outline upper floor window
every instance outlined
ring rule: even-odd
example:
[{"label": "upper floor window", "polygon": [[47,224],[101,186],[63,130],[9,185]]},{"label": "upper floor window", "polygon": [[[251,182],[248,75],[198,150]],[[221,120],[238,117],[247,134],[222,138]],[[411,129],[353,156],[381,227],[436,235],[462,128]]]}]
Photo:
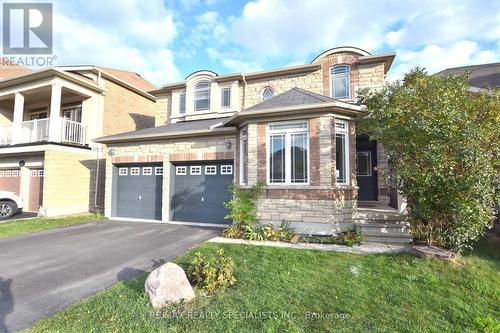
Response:
[{"label": "upper floor window", "polygon": [[209,81],[203,81],[201,82],[200,82],[195,85],[194,94],[194,110],[197,111],[209,110],[210,108],[210,92],[211,88],[210,87],[211,85]]},{"label": "upper floor window", "polygon": [[274,94],[273,90],[270,86],[266,86],[262,92],[262,101],[268,100],[270,98],[274,96]]},{"label": "upper floor window", "polygon": [[349,99],[351,95],[350,92],[350,65],[338,65],[340,66],[335,66],[331,68],[331,97],[338,99]]},{"label": "upper floor window", "polygon": [[186,95],[185,91],[182,91],[179,95],[179,112],[180,114],[184,114],[186,110]]},{"label": "upper floor window", "polygon": [[309,180],[309,146],[308,121],[293,121],[291,122],[271,123],[268,127],[268,184],[308,184]]},{"label": "upper floor window", "polygon": [[349,170],[349,130],[347,121],[339,120],[335,120],[335,139],[336,161],[336,182],[339,184],[345,185],[349,184],[349,178],[348,180]]},{"label": "upper floor window", "polygon": [[221,90],[221,108],[230,108],[231,100],[231,92],[230,87],[222,87]]}]

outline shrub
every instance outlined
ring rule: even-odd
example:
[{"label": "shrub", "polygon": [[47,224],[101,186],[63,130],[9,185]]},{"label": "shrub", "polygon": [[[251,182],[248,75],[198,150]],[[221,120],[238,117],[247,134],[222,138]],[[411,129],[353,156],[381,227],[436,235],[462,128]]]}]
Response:
[{"label": "shrub", "polygon": [[353,230],[348,230],[350,231],[340,233],[336,236],[319,236],[309,235],[301,237],[300,241],[306,243],[329,244],[345,245],[351,247],[355,245],[359,245],[364,239],[364,237]]},{"label": "shrub", "polygon": [[337,234],[337,238],[338,244],[340,244],[352,247],[354,245],[359,245],[364,239],[364,237],[353,230],[349,230],[349,231]]},{"label": "shrub", "polygon": [[494,206],[499,203],[500,135],[500,90],[488,90],[473,94],[469,91],[468,76],[444,76],[428,75],[424,70],[416,69],[405,75],[403,80],[388,84],[379,91],[362,90],[359,95],[361,104],[366,105],[369,115],[360,120],[358,129],[383,145],[391,160],[397,175],[397,186],[406,198],[409,221],[415,236],[424,238],[428,244],[441,243],[455,251],[460,252],[481,236],[492,224]]},{"label": "shrub", "polygon": [[215,255],[196,253],[193,261],[188,270],[188,276],[191,283],[198,288],[205,290],[209,295],[219,290],[223,290],[235,284],[236,280],[233,274],[233,259],[225,254],[223,249],[217,250]]},{"label": "shrub", "polygon": [[223,237],[229,238],[233,238],[240,239],[244,238],[245,234],[245,229],[243,228],[238,224],[234,224],[225,228],[222,233],[223,235]]},{"label": "shrub", "polygon": [[260,183],[248,189],[244,189],[235,184],[230,184],[230,190],[233,194],[233,198],[229,202],[225,203],[225,207],[231,212],[224,218],[234,220],[236,225],[247,226],[257,222],[257,218],[256,211],[258,195],[264,189],[264,184]]}]

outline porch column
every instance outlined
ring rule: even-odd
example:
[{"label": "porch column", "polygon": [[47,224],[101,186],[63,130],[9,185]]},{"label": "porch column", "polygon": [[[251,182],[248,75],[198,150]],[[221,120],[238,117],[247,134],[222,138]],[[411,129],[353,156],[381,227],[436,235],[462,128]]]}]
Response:
[{"label": "porch column", "polygon": [[62,88],[58,83],[53,83],[51,90],[51,95],[49,123],[49,141],[54,142],[61,142],[61,118],[60,114],[61,110],[61,98]]},{"label": "porch column", "polygon": [[24,95],[17,92],[15,95],[14,112],[13,116],[12,135],[12,144],[21,143],[22,137],[22,124],[23,120],[24,102]]}]

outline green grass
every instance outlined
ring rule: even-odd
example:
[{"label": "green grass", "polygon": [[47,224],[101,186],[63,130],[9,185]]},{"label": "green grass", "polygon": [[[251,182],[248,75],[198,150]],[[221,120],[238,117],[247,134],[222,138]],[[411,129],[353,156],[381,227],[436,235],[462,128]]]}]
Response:
[{"label": "green grass", "polygon": [[36,232],[48,229],[58,228],[64,226],[79,224],[95,220],[99,218],[97,215],[82,215],[80,216],[72,216],[61,218],[38,218],[23,220],[16,220],[9,222],[0,223],[0,238]]},{"label": "green grass", "polygon": [[[210,297],[200,295],[189,308],[194,312],[185,312],[184,317],[172,318],[157,316],[151,309],[143,289],[145,276],[119,284],[79,303],[52,317],[37,323],[29,332],[328,332],[498,332],[500,328],[500,267],[499,242],[485,241],[477,245],[475,251],[464,256],[460,263],[415,258],[408,255],[364,255],[240,245],[205,244],[178,258],[177,262],[186,268],[196,251],[212,252],[221,247],[234,258],[237,281],[233,288]],[[312,313],[321,314],[323,318],[310,319]],[[253,319],[248,317],[259,314],[268,318]]]}]

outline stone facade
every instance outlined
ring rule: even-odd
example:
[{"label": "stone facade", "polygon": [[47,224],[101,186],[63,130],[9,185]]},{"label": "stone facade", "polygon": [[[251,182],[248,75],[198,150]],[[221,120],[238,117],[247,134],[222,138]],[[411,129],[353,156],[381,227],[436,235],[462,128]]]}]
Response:
[{"label": "stone facade", "polygon": [[[303,119],[307,119],[309,127],[309,155],[310,165],[308,185],[266,185],[258,201],[258,217],[263,222],[278,224],[284,220],[291,223],[299,232],[310,233],[328,233],[344,231],[353,228],[354,216],[357,206],[356,157],[356,131],[354,118],[332,112],[320,115],[303,112]],[[234,160],[235,171],[234,176],[235,182],[240,183],[240,173],[245,173],[247,181],[242,187],[249,187],[261,182],[267,183],[267,126],[270,119],[263,117],[240,125],[237,132],[232,135],[216,137],[203,137],[123,144],[112,144],[113,157],[108,157],[106,165],[106,204],[108,217],[110,216],[112,164],[149,162],[156,161],[164,164],[163,220],[167,220],[170,213],[169,201],[170,167],[172,162],[179,161],[229,159]],[[244,79],[238,79],[238,109],[247,108],[261,102],[263,89],[267,86],[271,87],[276,95],[296,87],[316,93],[331,96],[331,83],[330,70],[335,64],[350,64],[351,102],[355,102],[357,89],[366,87],[379,88],[384,84],[385,74],[385,65],[383,61],[372,63],[360,63],[363,52],[344,50],[321,57],[315,62],[318,66],[307,66],[291,74],[284,71],[277,75],[275,71],[267,77],[263,74],[250,74]],[[348,185],[337,184],[336,173],[335,118],[348,121],[349,158]],[[163,90],[157,95],[156,126],[168,123],[173,112],[172,91]],[[387,190],[382,171],[387,163],[384,150],[378,145],[379,190],[378,197],[381,203],[388,203]],[[247,165],[240,171],[240,134],[243,130],[246,134]],[[228,152],[224,140],[232,141],[232,148]],[[291,117],[282,116],[272,120],[290,120]],[[214,118],[213,109],[205,118]],[[180,90],[179,85],[175,85],[173,89]],[[196,119],[203,118],[203,114],[199,114]],[[293,119],[301,119],[296,114]],[[224,116],[232,115],[225,112]]]},{"label": "stone facade", "polygon": [[247,80],[246,96],[245,107],[250,107],[261,102],[262,91],[266,86],[270,86],[272,88],[275,95],[280,94],[293,88],[296,87],[316,93],[321,94],[323,90],[322,87],[322,74],[321,70],[317,70],[313,72],[299,74],[278,76],[279,77],[271,77],[255,80]]},{"label": "stone facade", "polygon": [[[258,201],[258,217],[262,222],[278,224],[284,220],[290,223],[298,232],[313,233],[327,233],[343,231],[353,228],[353,216],[356,205],[355,168],[355,130],[353,121],[348,122],[351,128],[349,138],[354,147],[350,157],[351,161],[350,165],[351,185],[347,186],[337,185],[335,181],[335,141],[332,135],[335,119],[333,115],[328,115],[308,119],[310,156],[310,185],[267,185]],[[247,158],[248,164],[246,169],[248,182],[246,186],[250,187],[260,182],[266,182],[267,158],[268,154],[266,141],[267,135],[267,122],[249,123],[244,129],[247,133]],[[236,175],[240,174],[239,163],[236,163]]]},{"label": "stone facade", "polygon": [[[211,136],[181,139],[160,140],[154,141],[125,143],[108,145],[110,151],[107,155],[106,168],[105,201],[105,210],[106,216],[112,216],[112,210],[111,212],[113,191],[112,186],[113,176],[113,165],[124,163],[141,163],[162,162],[164,167],[163,180],[163,194],[162,211],[163,221],[168,221],[170,214],[169,200],[170,196],[170,166],[172,162],[183,161],[234,160],[236,143],[236,134],[226,134],[218,136]],[[231,148],[228,149],[227,141],[231,142]]]}]

